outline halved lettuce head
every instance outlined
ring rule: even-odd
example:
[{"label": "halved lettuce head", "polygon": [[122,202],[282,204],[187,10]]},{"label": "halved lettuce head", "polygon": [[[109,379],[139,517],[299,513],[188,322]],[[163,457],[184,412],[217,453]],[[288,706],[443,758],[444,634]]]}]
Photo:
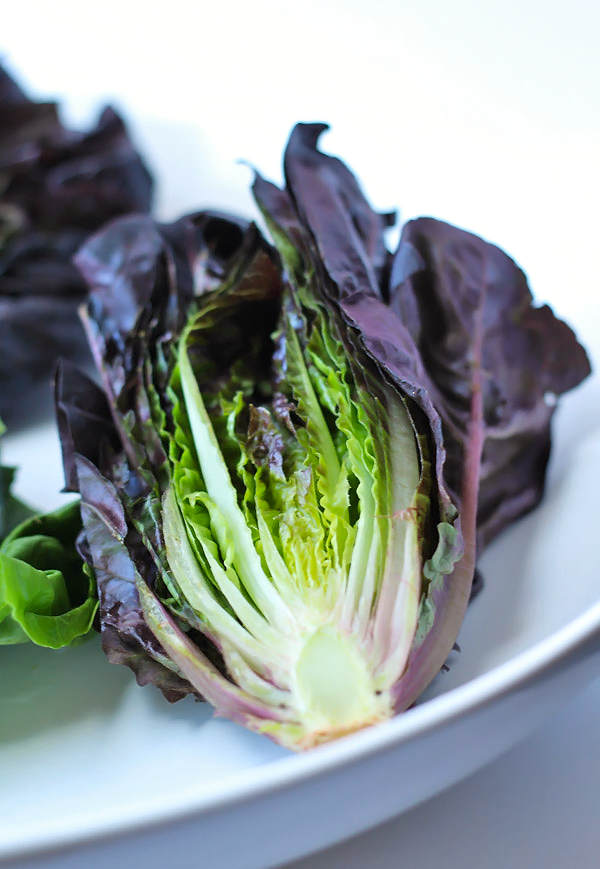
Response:
[{"label": "halved lettuce head", "polygon": [[[172,700],[191,692],[212,702],[217,712],[298,751],[386,719],[411,705],[443,665],[455,641],[472,588],[476,554],[477,496],[487,434],[484,377],[478,352],[489,324],[481,317],[466,341],[450,343],[456,375],[434,378],[444,352],[444,320],[440,317],[435,354],[423,352],[414,326],[425,313],[413,306],[410,323],[398,315],[413,271],[427,268],[423,256],[394,260],[382,241],[389,219],[371,210],[350,170],[315,147],[323,125],[299,125],[292,134],[285,158],[287,187],[282,191],[257,175],[253,189],[275,247],[266,242],[254,225],[216,213],[202,212],[165,227],[139,216],[115,221],[85,244],[76,261],[91,288],[84,320],[103,386],[64,365],[57,380],[57,404],[67,482],[80,493],[86,555],[98,582],[103,646],[110,659],[132,667],[140,683],[153,682]],[[453,227],[457,256],[470,244],[484,256],[505,254]],[[488,275],[481,270],[475,307],[486,305]],[[537,329],[521,341],[544,354]],[[522,476],[523,487],[540,471],[539,463]],[[579,376],[588,363],[581,350]]]}]

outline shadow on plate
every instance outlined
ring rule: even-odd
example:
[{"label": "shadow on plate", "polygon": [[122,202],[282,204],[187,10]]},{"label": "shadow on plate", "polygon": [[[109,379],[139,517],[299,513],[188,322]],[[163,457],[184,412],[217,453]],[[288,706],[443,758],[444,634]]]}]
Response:
[{"label": "shadow on plate", "polygon": [[50,729],[58,728],[77,720],[87,718],[109,718],[115,711],[132,679],[130,671],[109,664],[100,649],[99,637],[93,636],[78,646],[57,651],[36,647],[30,644],[2,647],[2,677],[0,681],[0,744],[29,737]]}]

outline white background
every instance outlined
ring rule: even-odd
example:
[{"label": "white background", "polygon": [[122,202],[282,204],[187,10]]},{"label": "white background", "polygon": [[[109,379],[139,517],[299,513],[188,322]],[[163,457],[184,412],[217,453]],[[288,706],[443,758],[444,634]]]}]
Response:
[{"label": "white background", "polygon": [[[322,145],[355,168],[371,201],[379,209],[399,208],[403,219],[427,213],[471,229],[503,246],[525,267],[537,296],[552,301],[590,346],[600,346],[592,324],[598,321],[600,274],[598,202],[600,198],[600,13],[594,0],[563,2],[529,0],[421,2],[283,0],[126,2],[57,2],[6,3],[0,23],[0,55],[36,98],[61,98],[65,120],[76,126],[89,124],[103,102],[110,101],[126,114],[136,140],[159,177],[156,212],[165,219],[204,206],[231,208],[253,216],[244,159],[275,180],[281,180],[281,153],[290,128],[298,120],[323,120],[333,125]],[[596,869],[600,863],[600,686],[598,682],[542,731],[472,778],[378,830],[296,864],[293,869],[387,869],[396,866],[493,869],[527,867]],[[592,549],[589,569],[600,572]]]}]

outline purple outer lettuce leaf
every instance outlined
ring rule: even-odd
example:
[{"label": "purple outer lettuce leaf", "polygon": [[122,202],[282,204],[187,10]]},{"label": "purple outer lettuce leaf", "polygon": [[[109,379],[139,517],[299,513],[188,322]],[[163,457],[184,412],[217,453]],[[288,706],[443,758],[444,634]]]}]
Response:
[{"label": "purple outer lettuce leaf", "polygon": [[483,447],[478,494],[478,540],[480,549],[489,543],[505,526],[536,506],[542,496],[550,445],[550,423],[558,396],[579,384],[590,372],[590,362],[569,326],[555,317],[548,306],[535,307],[524,273],[502,250],[474,235],[437,220],[422,217],[405,225],[392,268],[391,307],[408,325],[426,369],[437,390],[436,401],[442,415],[448,456],[446,472],[452,489],[461,494],[461,470],[469,456],[468,433],[474,395],[482,403],[477,413]]},{"label": "purple outer lettuce leaf", "polygon": [[[143,582],[151,598],[166,569],[160,515],[161,481],[165,455],[156,431],[148,395],[145,369],[140,361],[153,359],[153,388],[165,389],[169,378],[168,347],[182,327],[194,298],[214,288],[236,268],[236,262],[266,255],[267,246],[253,226],[216,211],[193,214],[164,227],[145,216],[127,216],[112,222],[86,242],[75,261],[91,287],[84,322],[102,383],[102,388],[73,366],[62,362],[57,373],[55,398],[67,488],[80,492],[85,539],[82,551],[95,572],[99,596],[99,619],[103,648],[110,661],[130,666],[140,684],[155,683],[170,702],[199,689],[186,680],[148,628],[139,595],[139,582]],[[188,633],[207,667],[221,667],[217,649],[194,629]],[[279,290],[264,280],[266,271],[254,275],[249,266],[246,293],[253,294],[254,281],[267,295]],[[162,403],[168,408],[168,398],[162,393]],[[165,348],[165,360],[160,358],[160,349]]]},{"label": "purple outer lettuce leaf", "polygon": [[163,665],[168,659],[143,617],[136,585],[137,568],[125,542],[129,532],[120,500],[112,484],[102,476],[88,460],[78,455],[76,462],[77,475],[82,495],[81,517],[99,594],[99,615],[102,628],[102,644],[107,657],[114,663],[125,663],[133,670],[139,685],[151,683],[159,687],[167,699],[175,701],[191,691],[188,685],[175,671]]},{"label": "purple outer lettuce leaf", "polygon": [[[425,218],[409,222],[404,229],[392,271],[391,306],[401,317],[404,310],[423,361],[436,388],[436,403],[442,417],[448,457],[447,474],[450,486],[459,499],[466,554],[454,573],[474,569],[477,554],[511,522],[533,509],[542,498],[551,439],[550,424],[558,395],[578,385],[591,371],[586,354],[567,325],[555,317],[548,306],[535,308],[524,274],[504,252],[478,237],[442,222]],[[419,688],[410,684],[431,668],[432,650],[442,631],[435,619],[432,628],[413,648],[406,681],[399,686],[398,703],[402,706],[412,699]],[[453,609],[434,588],[433,604],[443,607],[444,619],[452,619]]]},{"label": "purple outer lettuce leaf", "polygon": [[388,255],[382,231],[394,221],[394,215],[382,215],[373,211],[363,194],[354,175],[338,158],[324,155],[317,150],[318,138],[329,126],[325,124],[297,124],[291,133],[284,156],[284,165],[287,187],[293,198],[301,223],[311,228],[320,255],[327,271],[335,276],[340,296],[350,298],[356,293],[362,296],[367,286],[376,296],[381,293],[382,278],[387,266]]}]

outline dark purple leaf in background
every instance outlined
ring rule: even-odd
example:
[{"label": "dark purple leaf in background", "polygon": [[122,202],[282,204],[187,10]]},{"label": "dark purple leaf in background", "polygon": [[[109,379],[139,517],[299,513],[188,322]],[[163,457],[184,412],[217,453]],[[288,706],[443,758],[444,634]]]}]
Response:
[{"label": "dark purple leaf in background", "polygon": [[0,417],[13,426],[36,417],[50,406],[52,369],[59,354],[79,361],[89,358],[77,311],[86,294],[86,285],[70,260],[88,234],[113,217],[132,211],[149,211],[152,199],[152,178],[131,141],[122,119],[110,108],[104,108],[95,127],[86,133],[71,132],[60,123],[57,104],[32,102],[0,66],[0,282]]}]

